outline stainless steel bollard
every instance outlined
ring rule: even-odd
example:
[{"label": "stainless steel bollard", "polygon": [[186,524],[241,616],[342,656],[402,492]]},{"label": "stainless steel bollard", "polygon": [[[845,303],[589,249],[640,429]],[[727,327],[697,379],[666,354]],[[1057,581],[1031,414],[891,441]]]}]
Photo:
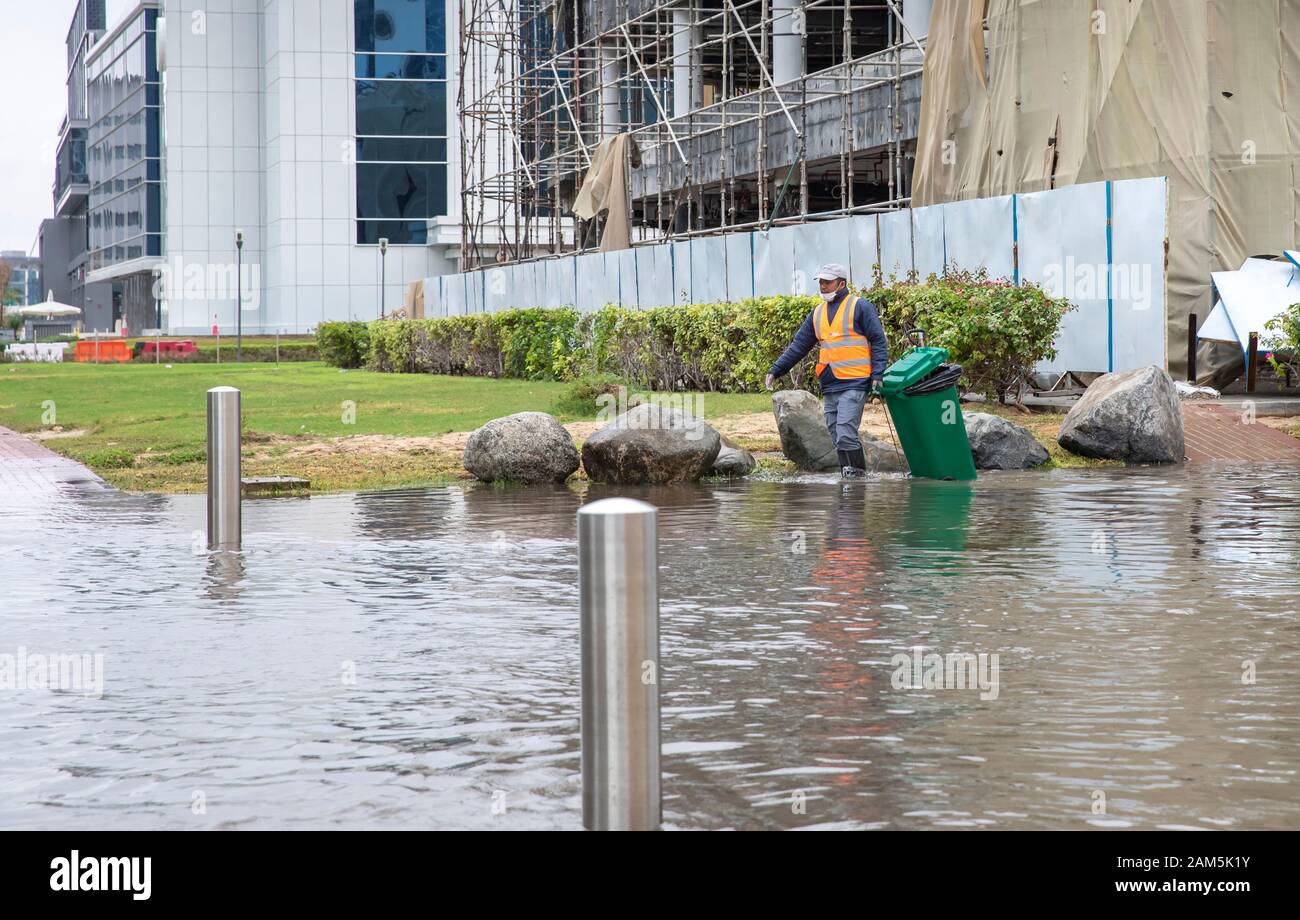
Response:
[{"label": "stainless steel bollard", "polygon": [[653,506],[633,499],[611,498],[584,505],[578,512],[582,718],[581,752],[584,826],[590,830],[655,830],[661,822],[658,594],[657,577],[657,512]]},{"label": "stainless steel bollard", "polygon": [[207,390],[207,531],[209,548],[238,549],[241,543],[241,433],[240,426],[241,394],[237,388],[222,386]]}]

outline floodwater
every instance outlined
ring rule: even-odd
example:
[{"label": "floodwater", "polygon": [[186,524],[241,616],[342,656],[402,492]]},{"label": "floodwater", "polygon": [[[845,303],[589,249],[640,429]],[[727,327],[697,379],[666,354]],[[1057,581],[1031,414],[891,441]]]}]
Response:
[{"label": "floodwater", "polygon": [[[1300,541],[1300,477],[1295,467],[1197,467],[986,474],[974,485],[889,479],[844,485],[833,478],[621,490],[660,507],[665,826],[672,828],[1300,828]],[[0,669],[7,655],[102,655],[102,695],[93,686],[0,688],[0,828],[580,828],[576,510],[610,491],[594,487],[441,489],[246,501],[242,553],[209,554],[202,548],[203,496],[144,497],[70,486],[56,501],[6,494],[0,514]],[[985,687],[908,686],[897,662],[917,653],[986,655]]]}]

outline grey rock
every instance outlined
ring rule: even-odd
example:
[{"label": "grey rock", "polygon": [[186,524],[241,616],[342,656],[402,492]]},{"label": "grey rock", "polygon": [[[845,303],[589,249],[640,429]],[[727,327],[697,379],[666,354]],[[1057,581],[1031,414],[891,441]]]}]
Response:
[{"label": "grey rock", "polygon": [[773,393],[773,409],[784,456],[800,469],[807,471],[838,470],[840,465],[835,445],[827,429],[820,400],[807,390],[786,390]]},{"label": "grey rock", "polygon": [[867,471],[879,473],[892,472],[907,472],[909,468],[900,448],[896,449],[892,442],[885,442],[874,438],[864,432],[859,433],[862,441]]},{"label": "grey rock", "polygon": [[738,446],[724,436],[721,436],[721,445],[717,456],[713,463],[711,471],[714,475],[734,477],[743,477],[752,472],[756,465],[756,460],[750,452]]},{"label": "grey rock", "polygon": [[522,412],[490,421],[472,433],[466,443],[463,459],[464,468],[481,481],[511,481],[527,483],[562,482],[579,468],[579,454],[569,434],[554,416],[540,412]]},{"label": "grey rock", "polygon": [[964,422],[976,468],[984,470],[1015,470],[1028,469],[1046,462],[1050,459],[1049,453],[1027,429],[999,416],[987,413],[964,413]]},{"label": "grey rock", "polygon": [[1132,463],[1181,462],[1185,456],[1183,421],[1177,391],[1169,375],[1161,368],[1151,366],[1127,372],[1102,375],[1091,384],[1063,421],[1058,438],[1059,443],[1069,451],[1087,457],[1124,460]]},{"label": "grey rock", "polygon": [[581,453],[583,466],[589,478],[596,482],[618,484],[656,484],[697,480],[711,470],[721,448],[721,437],[715,429],[688,413],[656,405],[652,402],[637,405],[591,435],[584,444]]}]

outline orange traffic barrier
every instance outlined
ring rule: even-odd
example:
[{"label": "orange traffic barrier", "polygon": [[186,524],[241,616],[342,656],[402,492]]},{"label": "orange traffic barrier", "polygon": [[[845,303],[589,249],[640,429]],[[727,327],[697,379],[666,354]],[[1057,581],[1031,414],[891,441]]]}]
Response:
[{"label": "orange traffic barrier", "polygon": [[127,341],[123,339],[115,338],[114,339],[88,340],[79,340],[76,344],[74,352],[75,362],[128,362],[132,360],[132,351]]}]

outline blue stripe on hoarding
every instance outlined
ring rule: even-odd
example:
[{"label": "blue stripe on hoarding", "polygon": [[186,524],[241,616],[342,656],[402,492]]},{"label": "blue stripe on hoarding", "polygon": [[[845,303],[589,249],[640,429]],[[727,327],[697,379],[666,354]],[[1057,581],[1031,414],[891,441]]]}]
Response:
[{"label": "blue stripe on hoarding", "polygon": [[1106,232],[1107,254],[1107,333],[1108,355],[1108,372],[1114,372],[1113,309],[1113,277],[1112,182],[1108,180],[1106,184]]},{"label": "blue stripe on hoarding", "polygon": [[1013,220],[1013,278],[1014,284],[1018,286],[1020,282],[1018,250],[1018,196],[1014,193],[1012,196]]}]

